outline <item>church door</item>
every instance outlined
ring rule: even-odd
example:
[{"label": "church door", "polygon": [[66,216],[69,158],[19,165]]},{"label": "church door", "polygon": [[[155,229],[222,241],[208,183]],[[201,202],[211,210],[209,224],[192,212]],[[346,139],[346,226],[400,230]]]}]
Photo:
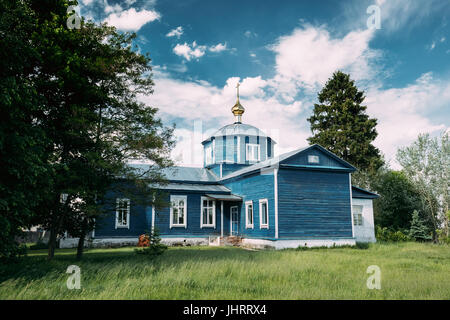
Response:
[{"label": "church door", "polygon": [[231,236],[235,236],[238,234],[239,218],[238,210],[238,206],[234,206],[230,208],[230,234]]}]

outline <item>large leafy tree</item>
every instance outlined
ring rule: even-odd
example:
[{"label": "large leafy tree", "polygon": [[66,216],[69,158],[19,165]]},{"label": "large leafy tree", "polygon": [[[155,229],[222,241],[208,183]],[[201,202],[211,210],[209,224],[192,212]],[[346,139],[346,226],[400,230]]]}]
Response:
[{"label": "large leafy tree", "polygon": [[[172,144],[172,128],[166,128],[156,116],[157,109],[137,101],[137,94],[151,94],[153,85],[151,74],[150,58],[133,50],[132,44],[135,34],[117,33],[116,28],[83,21],[79,30],[66,28],[68,1],[48,0],[48,6],[43,6],[41,1],[35,3],[34,9],[42,19],[39,24],[40,34],[45,36],[39,44],[45,58],[40,66],[38,89],[48,100],[48,116],[42,121],[46,131],[54,143],[51,151],[56,180],[51,206],[45,216],[46,226],[52,231],[48,257],[52,258],[56,235],[67,230],[80,238],[77,257],[81,257],[85,235],[94,225],[95,219],[105,209],[106,193],[114,185],[126,192],[121,184],[112,183],[119,177],[128,178],[130,190],[142,189],[129,195],[136,200],[152,202],[154,198],[139,199],[138,195],[149,189],[148,184],[140,183],[142,172],[136,172],[127,165],[128,160],[144,159],[151,162],[150,170],[145,173],[145,181],[162,181],[161,169],[171,165],[169,154]],[[60,202],[60,194],[68,194],[64,201]]]},{"label": "large leafy tree", "polygon": [[372,189],[378,193],[381,197],[374,201],[374,211],[375,225],[385,227],[397,231],[402,231],[409,230],[411,226],[412,215],[414,211],[422,212],[427,209],[424,208],[420,200],[420,194],[414,185],[402,171],[380,170],[377,175],[373,178],[371,185]]},{"label": "large leafy tree", "polygon": [[313,113],[308,120],[311,125],[312,136],[307,140],[312,144],[319,144],[350,163],[362,171],[375,172],[383,163],[380,152],[372,143],[377,136],[376,125],[378,120],[370,118],[366,112],[366,106],[361,105],[365,99],[363,91],[358,90],[350,76],[340,71],[336,71],[318,95],[318,99],[319,103],[314,105]]},{"label": "large leafy tree", "polygon": [[36,209],[45,199],[47,192],[52,184],[51,168],[48,164],[48,155],[46,151],[51,142],[47,138],[44,130],[37,118],[42,112],[45,106],[45,99],[35,90],[35,66],[39,63],[40,55],[38,49],[30,45],[30,40],[35,30],[34,12],[30,9],[28,1],[16,1],[0,0],[0,153],[0,258],[14,258],[18,252],[18,244],[16,240],[22,233],[22,228],[30,227],[36,215]]},{"label": "large leafy tree", "polygon": [[[39,54],[30,66],[32,83],[27,85],[43,102],[43,107],[33,114],[31,120],[44,134],[49,143],[45,144],[41,161],[49,168],[47,174],[53,184],[42,193],[44,199],[34,211],[38,213],[34,221],[50,230],[49,258],[53,257],[57,237],[66,231],[81,238],[77,255],[81,258],[84,236],[94,225],[96,217],[103,213],[106,203],[106,192],[115,186],[122,192],[126,192],[124,184],[113,183],[119,178],[127,179],[128,193],[141,201],[154,202],[148,182],[162,182],[161,169],[171,165],[168,155],[173,144],[172,135],[173,129],[165,127],[156,115],[157,109],[137,101],[137,94],[151,94],[153,83],[151,76],[150,58],[133,50],[132,44],[135,34],[120,34],[112,27],[83,22],[80,29],[67,29],[67,7],[77,2],[64,0],[48,0],[38,1],[30,0],[25,2],[33,23],[33,32],[25,36],[22,42]],[[127,165],[128,160],[145,159],[151,163],[148,172],[137,172]],[[129,192],[138,188],[141,192]]]},{"label": "large leafy tree", "polygon": [[429,134],[421,134],[413,144],[407,147],[399,149],[397,153],[397,159],[406,175],[414,184],[421,196],[421,199],[427,209],[427,220],[433,225],[433,240],[437,242],[437,234],[436,230],[442,227],[447,235],[449,226],[448,218],[449,202],[450,198],[449,194],[450,186],[450,147],[449,134],[444,132],[439,139],[437,137],[431,138]]}]

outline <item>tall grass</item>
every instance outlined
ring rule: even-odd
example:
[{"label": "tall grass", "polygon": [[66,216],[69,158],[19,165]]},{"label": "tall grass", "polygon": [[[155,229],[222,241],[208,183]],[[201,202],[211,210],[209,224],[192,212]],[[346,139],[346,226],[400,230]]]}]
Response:
[{"label": "tall grass", "polygon": [[[45,261],[45,251],[34,251],[17,264],[0,266],[0,299],[450,299],[450,246],[414,243],[375,244],[366,249],[340,248],[302,250],[252,251],[230,247],[197,247],[171,248],[162,255],[153,260],[144,255],[136,255],[131,248],[107,249],[88,249],[82,261],[75,260],[74,250],[66,249],[58,250],[54,260],[50,262]],[[366,271],[369,265],[379,265],[382,273],[382,290],[369,290],[366,286],[368,275]],[[69,275],[65,273],[68,265],[77,264],[81,269],[81,290],[67,290],[66,281]]]}]

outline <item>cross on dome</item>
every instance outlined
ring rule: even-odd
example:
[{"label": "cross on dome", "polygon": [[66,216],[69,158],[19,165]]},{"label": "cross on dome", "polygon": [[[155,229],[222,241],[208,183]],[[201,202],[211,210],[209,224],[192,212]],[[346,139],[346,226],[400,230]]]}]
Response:
[{"label": "cross on dome", "polygon": [[239,95],[239,91],[240,83],[238,82],[236,86],[237,92],[237,99],[236,103],[231,109],[231,110],[235,117],[235,123],[242,123],[242,115],[245,111],[245,108],[240,104]]}]

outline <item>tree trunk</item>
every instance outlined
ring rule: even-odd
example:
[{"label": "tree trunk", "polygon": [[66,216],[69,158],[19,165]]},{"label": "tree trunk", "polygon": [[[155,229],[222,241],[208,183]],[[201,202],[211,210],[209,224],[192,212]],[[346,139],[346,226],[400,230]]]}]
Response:
[{"label": "tree trunk", "polygon": [[85,240],[86,234],[84,231],[80,236],[78,243],[77,249],[77,253],[76,258],[77,260],[81,260],[83,253]]},{"label": "tree trunk", "polygon": [[76,256],[77,260],[81,260],[83,254],[84,248],[85,239],[87,232],[87,221],[85,218],[83,221],[82,228],[79,239],[77,249],[77,254]]},{"label": "tree trunk", "polygon": [[51,260],[54,256],[54,254],[56,246],[56,241],[57,233],[55,229],[56,228],[51,228],[50,231],[50,235],[48,245],[48,253],[47,260]]}]

